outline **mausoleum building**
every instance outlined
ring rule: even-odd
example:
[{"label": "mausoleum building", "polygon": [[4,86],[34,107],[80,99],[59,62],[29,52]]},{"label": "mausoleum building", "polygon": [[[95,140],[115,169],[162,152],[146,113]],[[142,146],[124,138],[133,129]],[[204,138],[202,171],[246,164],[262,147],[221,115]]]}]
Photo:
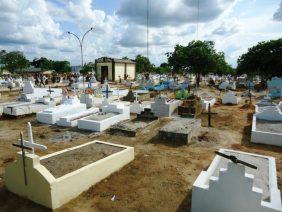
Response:
[{"label": "mausoleum building", "polygon": [[118,81],[121,79],[125,79],[125,80],[129,79],[131,80],[135,79],[136,75],[136,65],[134,61],[129,59],[118,59],[114,58],[102,57],[103,58],[96,59],[95,62],[97,80],[101,81],[102,84],[106,78],[107,80],[112,81]]}]

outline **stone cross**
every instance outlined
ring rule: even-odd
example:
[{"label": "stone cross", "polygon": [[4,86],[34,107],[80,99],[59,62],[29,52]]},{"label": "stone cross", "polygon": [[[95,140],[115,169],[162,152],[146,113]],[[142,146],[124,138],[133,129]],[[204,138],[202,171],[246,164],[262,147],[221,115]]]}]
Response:
[{"label": "stone cross", "polygon": [[25,158],[25,150],[31,150],[33,149],[27,146],[25,146],[23,139],[23,134],[24,133],[20,132],[20,144],[11,144],[16,147],[21,148],[22,154],[23,167],[24,175],[24,181],[26,186],[27,184],[27,177],[26,173]]},{"label": "stone cross", "polygon": [[34,154],[34,149],[38,149],[46,151],[47,149],[47,147],[43,145],[36,143],[34,143],[32,129],[31,123],[29,122],[27,123],[28,127],[28,141],[23,141],[24,145],[30,148],[31,148],[31,153]]},{"label": "stone cross", "polygon": [[211,116],[216,114],[218,113],[212,113],[211,110],[211,105],[209,102],[208,111],[207,113],[201,113],[203,114],[207,114],[208,116],[208,127],[212,127],[211,124]]}]

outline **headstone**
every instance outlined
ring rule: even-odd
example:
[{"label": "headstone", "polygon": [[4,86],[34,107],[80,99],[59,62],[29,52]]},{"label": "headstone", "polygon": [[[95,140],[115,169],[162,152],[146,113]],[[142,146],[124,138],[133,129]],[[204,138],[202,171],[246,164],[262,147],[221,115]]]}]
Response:
[{"label": "headstone", "polygon": [[236,105],[239,104],[240,100],[240,97],[237,97],[234,92],[230,91],[229,91],[223,96],[222,100],[222,104],[232,104]]},{"label": "headstone", "polygon": [[24,84],[23,89],[23,93],[28,94],[33,94],[34,92],[34,86],[32,82],[30,81],[25,81]]},{"label": "headstone", "polygon": [[269,92],[270,97],[274,98],[278,97],[282,97],[282,78],[275,77],[273,78],[272,79],[272,80],[267,82],[268,86]]},{"label": "headstone", "polygon": [[[280,104],[276,106],[271,106],[259,107],[258,112],[255,114],[257,119],[271,121],[275,121],[282,122],[282,102],[280,102]],[[282,133],[282,128],[281,131]]]},{"label": "headstone", "polygon": [[207,94],[202,94],[201,99],[201,105],[203,109],[207,111],[210,104],[211,108],[216,102],[216,98],[213,97]]},{"label": "headstone", "polygon": [[154,114],[155,116],[160,117],[171,117],[172,113],[176,110],[180,103],[179,100],[177,100],[169,99],[163,96],[159,96],[154,99],[154,103],[151,104],[151,110]]}]

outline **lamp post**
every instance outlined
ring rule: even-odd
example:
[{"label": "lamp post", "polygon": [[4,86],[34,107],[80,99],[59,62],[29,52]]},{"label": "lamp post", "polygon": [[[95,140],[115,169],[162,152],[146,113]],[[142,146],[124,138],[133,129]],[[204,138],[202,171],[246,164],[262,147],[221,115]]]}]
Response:
[{"label": "lamp post", "polygon": [[[93,27],[92,27],[87,31],[85,32],[81,40],[76,34],[69,31],[67,33],[76,37],[79,42],[81,54],[81,65],[82,69],[84,65],[83,56],[83,45],[84,39],[86,35],[87,34],[95,28]],[[83,88],[85,88],[84,81],[84,74],[83,77]]]}]

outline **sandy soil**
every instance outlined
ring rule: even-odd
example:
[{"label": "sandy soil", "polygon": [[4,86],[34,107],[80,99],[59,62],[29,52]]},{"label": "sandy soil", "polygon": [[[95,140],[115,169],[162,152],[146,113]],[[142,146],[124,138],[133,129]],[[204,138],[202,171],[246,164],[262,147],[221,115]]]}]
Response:
[{"label": "sandy soil", "polygon": [[74,171],[90,164],[118,152],[123,150],[125,148],[116,147],[104,144],[99,143],[95,143],[90,145],[89,145],[76,149],[48,158],[41,160],[41,164],[47,168],[55,178],[58,178]]},{"label": "sandy soil", "polygon": [[[160,140],[157,133],[159,129],[170,121],[162,118],[153,128],[146,129],[136,137],[132,138],[104,133],[100,134],[81,131],[74,129],[38,124],[34,115],[17,119],[0,119],[0,211],[49,211],[47,209],[9,192],[5,190],[3,179],[4,168],[15,159],[16,150],[11,144],[18,139],[20,131],[24,131],[26,137],[26,122],[31,120],[34,131],[34,139],[38,142],[48,146],[48,152],[37,151],[38,155],[43,155],[94,140],[98,140],[131,146],[135,147],[135,160],[111,176],[91,188],[72,201],[57,210],[59,212],[86,211],[190,211],[192,186],[200,172],[208,167],[215,155],[214,151],[220,148],[227,148],[276,157],[278,181],[279,188],[282,189],[282,148],[251,144],[250,140],[251,120],[254,108],[246,105],[228,106],[218,104],[213,107],[212,111],[218,113],[212,117],[212,128],[207,128],[207,115],[201,115],[202,127],[192,139],[191,144],[177,147],[169,142]],[[203,88],[201,92],[207,92],[219,96],[219,91],[207,88]],[[115,195],[114,202],[110,199]]]}]

